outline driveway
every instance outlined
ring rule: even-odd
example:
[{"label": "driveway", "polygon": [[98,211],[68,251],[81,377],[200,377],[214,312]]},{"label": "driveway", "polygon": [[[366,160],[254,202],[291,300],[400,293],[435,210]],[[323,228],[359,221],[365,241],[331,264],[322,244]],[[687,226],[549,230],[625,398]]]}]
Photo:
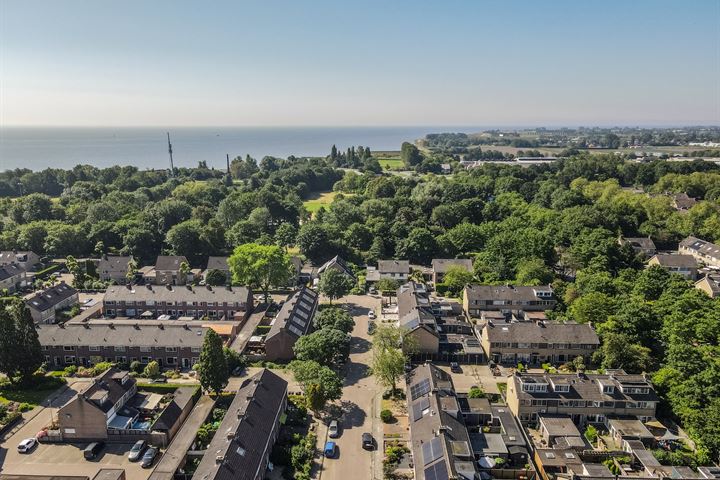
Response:
[{"label": "driveway", "polygon": [[[361,437],[363,432],[371,432],[377,441],[381,443],[382,435],[378,410],[380,403],[381,388],[369,373],[371,361],[371,338],[367,333],[368,320],[367,313],[371,308],[378,312],[380,308],[380,299],[367,296],[349,296],[337,301],[338,306],[344,303],[352,307],[351,312],[356,323],[352,336],[351,349],[347,365],[342,398],[335,406],[336,418],[340,419],[341,435],[335,440],[338,447],[339,455],[332,459],[323,458],[318,477],[327,480],[339,479],[346,480],[382,479],[382,453],[376,451],[370,452],[362,449]],[[322,424],[318,432],[318,446],[321,450],[326,440],[327,426]]]}]

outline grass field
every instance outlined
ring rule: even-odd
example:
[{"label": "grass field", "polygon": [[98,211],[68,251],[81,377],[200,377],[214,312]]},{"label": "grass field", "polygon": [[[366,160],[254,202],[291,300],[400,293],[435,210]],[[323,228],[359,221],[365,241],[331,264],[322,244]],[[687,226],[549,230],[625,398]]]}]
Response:
[{"label": "grass field", "polygon": [[390,158],[386,157],[382,158],[377,158],[377,159],[383,169],[402,169],[404,165],[402,161],[398,158]]},{"label": "grass field", "polygon": [[34,406],[38,405],[60,387],[55,386],[45,389],[20,389],[6,390],[0,389],[0,405],[12,401],[20,403],[27,403],[34,407]]},{"label": "grass field", "polygon": [[338,192],[331,191],[329,192],[316,192],[312,194],[312,198],[303,202],[303,204],[308,212],[313,213],[317,211],[322,207],[327,207],[334,199]]}]

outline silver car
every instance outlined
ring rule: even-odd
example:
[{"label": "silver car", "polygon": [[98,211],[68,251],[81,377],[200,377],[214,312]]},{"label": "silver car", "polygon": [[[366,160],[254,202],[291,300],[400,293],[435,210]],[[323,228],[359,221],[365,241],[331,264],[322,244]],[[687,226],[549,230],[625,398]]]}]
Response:
[{"label": "silver car", "polygon": [[337,420],[332,420],[329,425],[328,432],[328,437],[331,438],[338,438],[340,435],[339,426]]},{"label": "silver car", "polygon": [[128,460],[131,462],[136,462],[140,460],[147,446],[146,441],[144,440],[140,440],[135,443],[131,449],[128,454]]}]

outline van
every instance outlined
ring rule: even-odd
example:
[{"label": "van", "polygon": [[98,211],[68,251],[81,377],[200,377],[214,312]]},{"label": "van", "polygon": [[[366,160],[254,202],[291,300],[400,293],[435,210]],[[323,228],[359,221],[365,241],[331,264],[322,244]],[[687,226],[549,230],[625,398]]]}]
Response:
[{"label": "van", "polygon": [[104,446],[104,442],[91,442],[84,450],[83,455],[86,460],[91,460],[96,458],[99,453],[100,453]]}]

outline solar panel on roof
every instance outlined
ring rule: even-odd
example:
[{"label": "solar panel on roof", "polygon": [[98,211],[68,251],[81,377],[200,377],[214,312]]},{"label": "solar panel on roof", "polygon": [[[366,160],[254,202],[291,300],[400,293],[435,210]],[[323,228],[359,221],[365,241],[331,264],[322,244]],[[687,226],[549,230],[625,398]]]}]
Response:
[{"label": "solar panel on roof", "polygon": [[441,439],[438,437],[433,437],[430,441],[423,443],[422,448],[422,453],[423,457],[424,465],[427,465],[438,459],[442,457],[442,450]]},{"label": "solar panel on roof", "polygon": [[412,409],[413,415],[413,421],[419,420],[423,415],[422,411],[430,407],[430,403],[428,398],[421,398],[420,401],[413,405]]},{"label": "solar panel on roof", "polygon": [[449,476],[447,466],[444,462],[440,462],[436,464],[424,469],[425,479],[428,480],[448,480]]},{"label": "solar panel on roof", "polygon": [[430,384],[429,379],[422,379],[418,384],[411,386],[411,399],[416,400],[420,397],[430,392]]}]

